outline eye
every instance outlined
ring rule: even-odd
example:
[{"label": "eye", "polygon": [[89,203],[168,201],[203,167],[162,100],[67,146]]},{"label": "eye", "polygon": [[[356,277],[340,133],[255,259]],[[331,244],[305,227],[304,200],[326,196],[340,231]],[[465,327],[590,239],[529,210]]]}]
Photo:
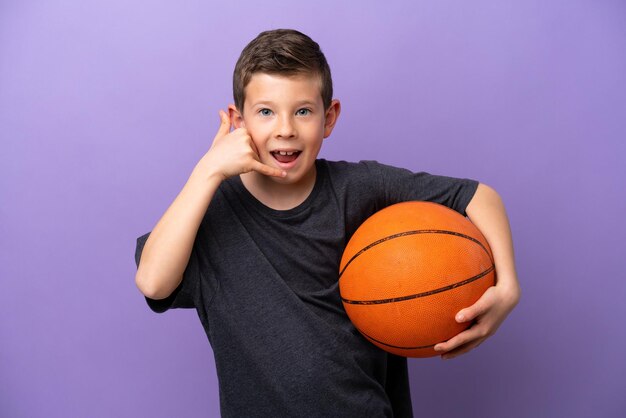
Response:
[{"label": "eye", "polygon": [[310,114],[311,112],[311,110],[306,108],[302,108],[297,111],[296,114],[300,116],[305,116]]},{"label": "eye", "polygon": [[271,109],[263,108],[257,112],[263,116],[270,116],[272,113]]}]

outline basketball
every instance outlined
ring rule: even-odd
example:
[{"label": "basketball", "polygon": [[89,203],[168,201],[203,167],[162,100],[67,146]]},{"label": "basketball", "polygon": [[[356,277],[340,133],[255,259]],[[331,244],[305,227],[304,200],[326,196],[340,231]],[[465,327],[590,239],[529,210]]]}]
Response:
[{"label": "basketball", "polygon": [[458,324],[454,316],[462,309],[473,305],[487,289],[495,284],[495,268],[490,247],[481,232],[466,218],[454,210],[435,203],[410,201],[397,204],[384,208],[367,219],[351,237],[344,251],[340,264],[339,289],[346,313],[359,332],[373,344],[391,353],[406,357],[430,357],[438,355],[433,345],[446,341],[466,329],[470,324]]}]

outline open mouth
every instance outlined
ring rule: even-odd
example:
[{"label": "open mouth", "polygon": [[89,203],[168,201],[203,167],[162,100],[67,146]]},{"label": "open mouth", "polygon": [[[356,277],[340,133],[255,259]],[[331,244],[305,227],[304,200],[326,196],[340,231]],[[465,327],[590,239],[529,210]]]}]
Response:
[{"label": "open mouth", "polygon": [[275,160],[276,159],[279,163],[286,164],[291,163],[297,159],[301,152],[302,151],[272,151],[271,153]]}]

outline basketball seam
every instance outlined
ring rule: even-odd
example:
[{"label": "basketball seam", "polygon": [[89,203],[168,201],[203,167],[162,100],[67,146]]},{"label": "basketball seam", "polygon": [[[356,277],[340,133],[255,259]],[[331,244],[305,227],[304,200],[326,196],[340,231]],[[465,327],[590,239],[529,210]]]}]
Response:
[{"label": "basketball seam", "polygon": [[493,263],[490,253],[480,241],[470,236],[453,231],[445,230],[411,230],[398,233],[377,240],[363,248],[352,257],[349,260],[339,274],[339,279],[341,277],[351,263],[359,256],[366,251],[380,244],[393,239],[411,235],[424,234],[442,234],[451,235],[467,239],[479,245],[487,254],[492,262]]},{"label": "basketball seam", "polygon": [[383,342],[372,337],[364,332],[358,328],[357,329],[358,331],[371,340],[388,347],[406,350],[419,349],[425,349],[432,348],[436,345],[434,344],[433,344],[422,346],[409,347],[397,346]]},{"label": "basketball seam", "polygon": [[493,265],[486,270],[470,278],[452,284],[447,286],[421,293],[399,297],[375,300],[353,300],[341,298],[344,303],[352,304],[365,305],[384,304],[404,301],[428,296],[446,291],[466,285],[483,277],[495,270],[495,266]]}]

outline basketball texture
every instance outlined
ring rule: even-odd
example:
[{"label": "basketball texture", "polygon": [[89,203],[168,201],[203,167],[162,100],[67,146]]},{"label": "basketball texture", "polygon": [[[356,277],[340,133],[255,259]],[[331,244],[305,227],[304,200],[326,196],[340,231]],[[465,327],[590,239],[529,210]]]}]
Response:
[{"label": "basketball texture", "polygon": [[478,229],[466,218],[457,212],[439,204],[428,202],[404,202],[387,207],[368,218],[355,232],[344,251],[340,265],[339,287],[344,308],[353,324],[369,341],[388,352],[405,357],[429,357],[438,355],[433,348],[435,344],[446,341],[467,328],[470,324],[458,324],[454,318],[458,311],[475,303],[486,290],[495,283],[495,269],[489,245]]}]

